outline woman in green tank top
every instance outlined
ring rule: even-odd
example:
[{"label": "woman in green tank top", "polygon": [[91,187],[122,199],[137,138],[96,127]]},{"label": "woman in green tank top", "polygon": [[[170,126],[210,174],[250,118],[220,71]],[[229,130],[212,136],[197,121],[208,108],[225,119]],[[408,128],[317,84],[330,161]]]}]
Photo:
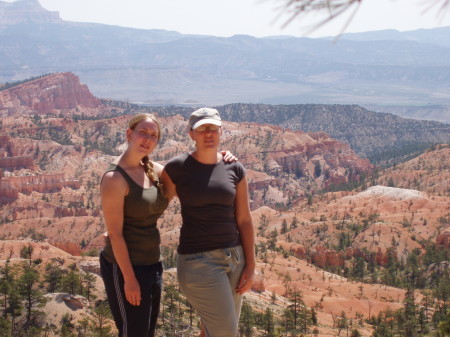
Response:
[{"label": "woman in green tank top", "polygon": [[160,126],[154,116],[149,114],[139,114],[132,118],[126,131],[127,149],[111,166],[103,176],[101,184],[101,194],[103,214],[108,234],[105,247],[100,256],[101,270],[110,307],[120,336],[135,337],[154,336],[161,297],[162,277],[162,266],[160,260],[160,238],[156,222],[169,203],[162,193],[159,177],[162,171],[162,165],[149,160],[148,156],[155,148],[160,138]]}]

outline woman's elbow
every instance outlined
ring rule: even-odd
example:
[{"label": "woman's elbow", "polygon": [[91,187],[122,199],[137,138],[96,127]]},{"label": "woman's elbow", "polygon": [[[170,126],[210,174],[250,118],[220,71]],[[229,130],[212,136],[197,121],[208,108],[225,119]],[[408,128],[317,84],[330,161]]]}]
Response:
[{"label": "woman's elbow", "polygon": [[251,219],[244,219],[242,220],[237,222],[240,229],[245,229],[250,230],[248,229],[253,229],[253,223]]},{"label": "woman's elbow", "polygon": [[108,231],[107,235],[110,240],[112,243],[115,242],[120,241],[124,239],[123,233],[120,231]]}]

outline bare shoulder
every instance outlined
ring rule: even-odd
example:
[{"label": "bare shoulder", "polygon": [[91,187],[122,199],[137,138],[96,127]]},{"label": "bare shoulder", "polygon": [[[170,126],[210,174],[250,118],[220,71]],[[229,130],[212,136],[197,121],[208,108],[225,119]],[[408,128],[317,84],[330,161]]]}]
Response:
[{"label": "bare shoulder", "polygon": [[109,171],[104,174],[104,175],[101,182],[101,188],[102,190],[107,189],[121,189],[125,190],[127,187],[127,182],[121,173],[117,171]]},{"label": "bare shoulder", "polygon": [[155,162],[151,162],[153,163],[153,166],[155,171],[159,178],[160,177],[161,177],[162,172],[164,168],[164,166],[159,163]]}]

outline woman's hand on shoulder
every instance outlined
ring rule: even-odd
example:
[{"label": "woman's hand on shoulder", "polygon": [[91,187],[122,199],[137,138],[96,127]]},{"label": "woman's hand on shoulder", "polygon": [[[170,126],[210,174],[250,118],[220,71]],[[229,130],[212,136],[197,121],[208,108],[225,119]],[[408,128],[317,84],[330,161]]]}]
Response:
[{"label": "woman's hand on shoulder", "polygon": [[227,150],[228,151],[223,151],[225,150],[219,152],[223,156],[223,160],[226,162],[234,162],[238,161],[238,159],[234,154]]}]

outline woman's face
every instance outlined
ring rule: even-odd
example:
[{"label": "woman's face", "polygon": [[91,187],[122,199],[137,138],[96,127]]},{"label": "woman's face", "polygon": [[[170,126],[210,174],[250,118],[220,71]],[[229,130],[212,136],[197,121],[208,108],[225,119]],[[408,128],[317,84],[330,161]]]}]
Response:
[{"label": "woman's face", "polygon": [[134,129],[127,129],[127,136],[128,146],[130,150],[141,152],[143,156],[148,155],[153,151],[156,146],[158,142],[159,133],[159,129],[156,123],[150,118],[147,118],[142,120],[137,123]]},{"label": "woman's face", "polygon": [[210,149],[212,148],[217,149],[219,145],[220,141],[221,131],[221,127],[213,124],[205,124],[193,130],[190,130],[189,134],[194,141],[198,150],[205,149]]}]

